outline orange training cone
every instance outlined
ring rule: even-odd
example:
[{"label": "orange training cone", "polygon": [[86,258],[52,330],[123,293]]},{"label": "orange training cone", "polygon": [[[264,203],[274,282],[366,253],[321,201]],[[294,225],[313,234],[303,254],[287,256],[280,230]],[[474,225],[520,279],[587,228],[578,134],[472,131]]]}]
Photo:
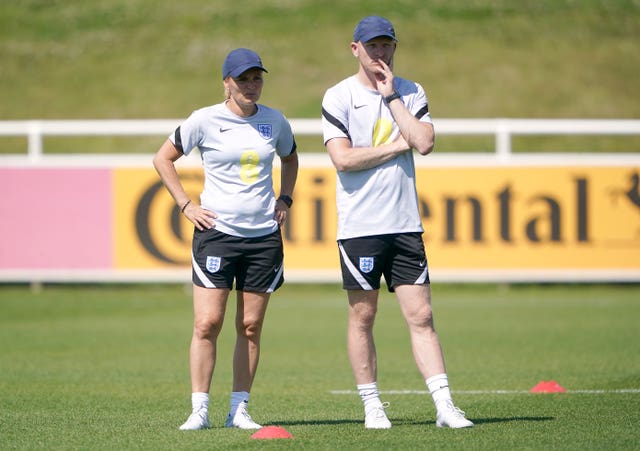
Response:
[{"label": "orange training cone", "polygon": [[556,382],[552,380],[548,381],[541,381],[529,391],[532,393],[565,393],[566,389]]},{"label": "orange training cone", "polygon": [[283,438],[290,439],[294,437],[285,429],[281,427],[277,426],[264,426],[252,435],[251,436],[252,439],[281,439]]}]

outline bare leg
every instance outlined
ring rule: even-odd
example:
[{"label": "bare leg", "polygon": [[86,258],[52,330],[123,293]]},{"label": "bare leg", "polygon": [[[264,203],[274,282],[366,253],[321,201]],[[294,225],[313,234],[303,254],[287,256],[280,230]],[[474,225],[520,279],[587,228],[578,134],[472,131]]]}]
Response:
[{"label": "bare leg", "polygon": [[396,293],[402,313],[408,326],[414,358],[419,371],[425,380],[432,376],[446,372],[443,354],[438,336],[435,330],[431,306],[431,296],[430,285],[402,285],[394,288]]},{"label": "bare leg", "polygon": [[193,333],[190,348],[190,369],[192,389],[193,393],[200,392],[208,394],[216,361],[216,352],[217,338],[222,328],[229,289],[213,289],[205,288],[194,285],[193,289],[194,319]]},{"label": "bare leg", "polygon": [[350,307],[349,311],[347,339],[348,343],[348,353],[354,376],[365,411],[365,429],[387,429],[392,427],[391,423],[383,410],[389,404],[380,402],[377,386],[377,355],[373,335],[373,328],[377,311],[378,296],[379,290],[364,291],[358,290],[349,290],[348,295]]},{"label": "bare leg", "polygon": [[241,391],[250,392],[259,362],[260,348],[260,340],[262,329],[270,294],[239,291],[237,297],[237,304],[236,327],[237,335],[233,361],[233,392]]},{"label": "bare leg", "polygon": [[373,333],[373,328],[377,310],[378,290],[365,291],[357,290],[348,290],[348,297],[350,306],[349,311],[347,337],[348,354],[355,380],[358,385],[370,383],[377,381],[377,359]]}]

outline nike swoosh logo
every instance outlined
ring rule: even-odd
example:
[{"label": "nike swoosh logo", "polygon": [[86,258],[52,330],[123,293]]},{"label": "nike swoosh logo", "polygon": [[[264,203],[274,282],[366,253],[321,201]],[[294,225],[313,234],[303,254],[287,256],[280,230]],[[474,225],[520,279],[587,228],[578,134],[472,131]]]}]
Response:
[{"label": "nike swoosh logo", "polygon": [[226,132],[232,129],[230,128],[224,128],[220,127],[219,132],[222,133]]},{"label": "nike swoosh logo", "polygon": [[360,105],[355,105],[354,103],[354,109],[359,109],[366,106],[366,104]]}]

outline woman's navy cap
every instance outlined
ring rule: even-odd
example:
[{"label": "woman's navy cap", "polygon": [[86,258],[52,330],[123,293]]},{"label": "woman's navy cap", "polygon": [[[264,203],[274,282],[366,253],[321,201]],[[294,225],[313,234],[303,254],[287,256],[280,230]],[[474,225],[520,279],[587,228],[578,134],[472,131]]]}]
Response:
[{"label": "woman's navy cap", "polygon": [[263,66],[262,62],[258,54],[251,50],[246,48],[239,48],[231,51],[227,56],[223,64],[222,69],[223,80],[229,76],[236,78],[249,69],[253,68],[257,68],[265,72],[268,72]]},{"label": "woman's navy cap", "polygon": [[397,41],[394,28],[390,21],[380,16],[369,16],[360,20],[355,29],[353,37],[354,42],[366,42],[377,37],[385,36]]}]

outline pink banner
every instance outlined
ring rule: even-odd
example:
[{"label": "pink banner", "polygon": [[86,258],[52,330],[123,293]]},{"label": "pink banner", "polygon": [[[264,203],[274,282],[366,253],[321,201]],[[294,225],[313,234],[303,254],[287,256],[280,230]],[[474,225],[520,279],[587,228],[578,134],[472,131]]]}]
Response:
[{"label": "pink banner", "polygon": [[111,242],[111,169],[32,169],[0,168],[0,269],[112,269]]}]

